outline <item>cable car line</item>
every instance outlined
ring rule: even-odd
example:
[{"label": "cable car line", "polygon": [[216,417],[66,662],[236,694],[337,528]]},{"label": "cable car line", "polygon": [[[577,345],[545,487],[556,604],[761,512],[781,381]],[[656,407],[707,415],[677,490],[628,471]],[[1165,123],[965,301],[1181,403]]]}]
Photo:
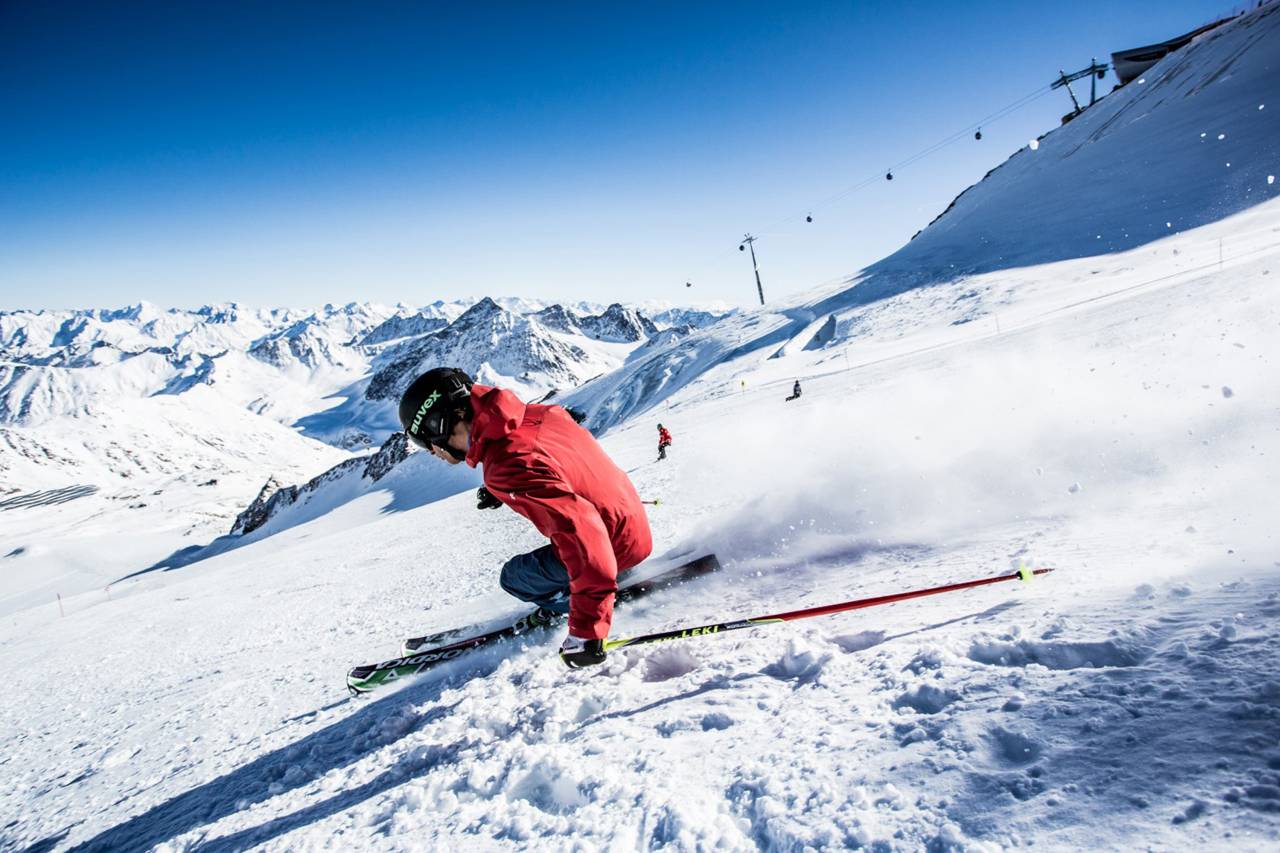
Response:
[{"label": "cable car line", "polygon": [[[762,231],[753,232],[758,236],[763,234],[767,235],[779,226],[802,220],[806,223],[814,222],[814,212],[839,202],[872,184],[882,180],[893,181],[894,172],[910,166],[971,134],[976,142],[982,139],[982,127],[987,126],[1026,106],[1052,91],[1052,85],[1043,85],[977,121],[943,138],[899,162],[891,165],[883,174],[879,173],[861,180],[830,196],[806,206],[802,212],[790,214],[775,221]],[[731,247],[711,257],[703,268],[704,271],[722,256],[731,252]],[[691,287],[698,276],[686,276],[686,287]],[[742,241],[738,241],[737,246],[747,245]]]}]

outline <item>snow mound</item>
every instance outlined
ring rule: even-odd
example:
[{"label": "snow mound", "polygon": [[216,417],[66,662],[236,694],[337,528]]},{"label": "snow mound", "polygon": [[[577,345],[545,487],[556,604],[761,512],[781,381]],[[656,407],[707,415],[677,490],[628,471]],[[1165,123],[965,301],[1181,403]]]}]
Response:
[{"label": "snow mound", "polygon": [[1082,668],[1129,667],[1141,665],[1152,653],[1152,649],[1133,639],[1113,639],[1097,642],[1040,642],[1028,640],[1005,641],[993,639],[978,639],[967,653],[972,660],[986,664],[1018,667],[1036,664],[1055,670],[1062,670]]}]

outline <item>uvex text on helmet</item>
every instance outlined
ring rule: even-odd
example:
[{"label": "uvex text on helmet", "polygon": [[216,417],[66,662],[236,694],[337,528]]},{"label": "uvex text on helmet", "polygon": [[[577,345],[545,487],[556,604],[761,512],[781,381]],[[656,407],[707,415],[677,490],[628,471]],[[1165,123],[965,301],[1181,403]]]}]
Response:
[{"label": "uvex text on helmet", "polygon": [[465,373],[457,368],[435,368],[421,375],[410,384],[401,399],[398,413],[401,424],[409,439],[419,446],[429,450],[431,444],[443,446],[460,418],[460,412],[467,413],[470,409],[469,398],[473,380]]}]

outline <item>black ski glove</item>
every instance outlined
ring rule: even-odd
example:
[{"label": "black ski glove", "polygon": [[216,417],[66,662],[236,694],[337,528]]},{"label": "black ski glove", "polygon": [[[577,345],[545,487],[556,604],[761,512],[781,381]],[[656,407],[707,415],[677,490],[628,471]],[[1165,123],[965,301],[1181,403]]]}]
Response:
[{"label": "black ski glove", "polygon": [[497,509],[504,504],[483,486],[478,489],[476,494],[477,500],[477,509],[483,510],[488,509]]},{"label": "black ski glove", "polygon": [[604,641],[596,639],[586,640],[568,635],[559,650],[560,657],[569,668],[578,668],[601,664],[605,659],[607,654],[604,648]]}]

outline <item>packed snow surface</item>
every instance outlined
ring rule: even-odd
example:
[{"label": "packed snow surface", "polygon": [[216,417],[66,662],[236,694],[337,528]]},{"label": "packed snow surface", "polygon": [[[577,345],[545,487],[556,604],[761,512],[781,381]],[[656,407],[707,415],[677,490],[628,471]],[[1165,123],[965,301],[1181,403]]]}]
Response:
[{"label": "packed snow surface", "polygon": [[[11,687],[0,701],[0,846],[41,850],[560,849],[1169,849],[1274,850],[1280,843],[1280,545],[1280,381],[1280,200],[1258,179],[1251,204],[1153,239],[857,295],[860,285],[733,318],[634,358],[578,394],[606,431],[602,442],[648,500],[657,558],[710,549],[722,557],[723,572],[618,609],[614,636],[723,621],[1046,566],[1050,575],[839,615],[613,652],[602,667],[568,672],[556,657],[557,632],[469,655],[365,698],[347,698],[341,685],[349,667],[394,656],[403,637],[524,612],[496,588],[501,562],[542,540],[509,510],[477,511],[470,492],[443,499],[421,453],[355,496],[212,557],[85,592],[5,614],[0,657]],[[1219,75],[1191,96],[1177,89],[1164,109],[1220,111],[1224,102],[1260,104],[1258,49],[1276,57],[1273,5],[1229,25],[1182,77]],[[102,496],[45,493],[0,511],[6,572],[55,544],[61,516]],[[1129,193],[1174,191],[1159,167],[1159,138],[1147,150],[1100,139],[1095,144],[1133,167],[1119,172]],[[101,531],[100,551],[129,547],[137,530]],[[668,461],[655,462],[658,419],[675,437]],[[1251,138],[1237,127],[1186,124],[1196,132]],[[981,184],[965,197],[1001,205]],[[1064,137],[1048,135],[1036,155],[1052,153]],[[1168,59],[1145,74],[1147,86],[1169,70]],[[785,401],[798,377],[804,396]]]},{"label": "packed snow surface", "polygon": [[[659,551],[713,548],[727,564],[723,574],[619,609],[615,635],[699,624],[1006,572],[1019,559],[1058,570],[1025,587],[1008,584],[841,616],[614,653],[601,669],[567,672],[553,654],[558,635],[475,656],[367,699],[345,699],[341,678],[351,664],[394,656],[400,637],[520,610],[496,590],[496,568],[511,554],[540,544],[536,531],[509,511],[477,512],[469,494],[424,504],[422,465],[397,467],[376,492],[233,552],[69,600],[65,619],[50,605],[11,615],[1,651],[13,687],[3,705],[5,839],[55,849],[226,849],[512,847],[770,847],[1193,846],[1265,849],[1277,843],[1280,778],[1280,654],[1272,630],[1280,609],[1273,483],[1280,476],[1276,384],[1280,206],[1273,202],[1227,221],[1242,256],[1215,269],[1144,284],[1146,266],[1126,254],[1016,271],[1020,281],[1072,281],[1083,263],[1093,290],[1054,290],[1011,305],[1009,326],[911,328],[909,351],[868,361],[857,346],[759,362],[717,393],[677,398],[660,415],[676,437],[670,460],[656,464],[650,419],[616,428],[604,442],[650,500]],[[1187,233],[1159,247],[1186,250],[1211,234]],[[794,375],[805,377],[803,398],[784,403]],[[906,319],[886,307],[883,332]]]}]

